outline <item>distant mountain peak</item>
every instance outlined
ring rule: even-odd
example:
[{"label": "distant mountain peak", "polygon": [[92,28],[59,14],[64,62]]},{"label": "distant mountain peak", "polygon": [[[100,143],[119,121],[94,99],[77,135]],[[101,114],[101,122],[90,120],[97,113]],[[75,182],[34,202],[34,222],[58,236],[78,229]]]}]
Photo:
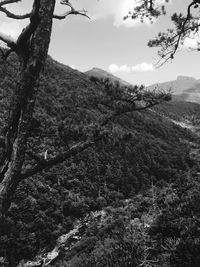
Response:
[{"label": "distant mountain peak", "polygon": [[118,82],[123,86],[130,86],[131,84],[116,76],[105,70],[95,67],[90,70],[86,71],[85,74],[90,77],[93,76],[99,78],[109,78],[114,84],[114,82]]},{"label": "distant mountain peak", "polygon": [[[105,70],[97,67],[93,67],[91,70],[93,71],[97,71],[106,72]],[[90,70],[89,70],[89,71],[90,71]]]},{"label": "distant mountain peak", "polygon": [[173,99],[178,101],[182,101],[191,102],[200,103],[200,80],[196,79],[192,77],[186,76],[180,76],[182,75],[178,76],[176,80],[166,82],[162,83],[155,84],[148,87],[150,89],[157,88],[163,90],[168,90],[170,89],[173,95]]}]

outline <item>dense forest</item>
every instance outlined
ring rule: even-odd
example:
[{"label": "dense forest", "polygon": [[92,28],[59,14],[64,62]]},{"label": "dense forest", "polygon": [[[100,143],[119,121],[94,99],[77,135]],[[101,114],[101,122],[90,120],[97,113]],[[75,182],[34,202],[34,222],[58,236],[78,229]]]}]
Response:
[{"label": "dense forest", "polygon": [[[49,57],[39,83],[39,92],[30,134],[29,146],[42,157],[54,158],[54,151],[60,151],[67,146],[71,146],[79,140],[85,140],[88,136],[101,135],[97,143],[61,164],[22,181],[14,195],[7,216],[2,218],[0,222],[0,258],[2,266],[17,266],[20,261],[33,260],[35,256],[53,250],[59,237],[73,230],[78,220],[84,222],[92,212],[101,212],[97,219],[91,219],[79,233],[79,238],[74,239],[63,245],[51,266],[166,266],[198,266],[200,262],[200,223],[199,219],[200,211],[198,205],[200,193],[198,152],[200,148],[198,132],[198,123],[200,119],[200,105],[192,103],[171,101],[147,110],[125,114],[115,118],[100,129],[100,123],[105,111],[96,104],[104,97],[104,84],[82,73],[61,64]],[[14,56],[6,62],[2,61],[0,68],[0,127],[4,126],[8,104],[16,81],[17,62]],[[33,155],[26,153],[27,165],[33,163]],[[174,122],[185,122],[191,126],[187,129]],[[24,264],[20,266],[47,266],[39,265]]]},{"label": "dense forest", "polygon": [[[91,30],[86,24],[68,24],[68,33],[63,43],[64,31],[58,35],[54,34],[55,20],[64,20],[72,15],[89,21],[90,15],[86,9],[67,0],[32,0],[30,7],[27,1],[15,0],[0,0],[1,25],[0,36],[0,224],[0,266],[5,267],[63,266],[68,267],[129,267],[200,267],[200,210],[198,205],[200,197],[200,140],[200,127],[199,80],[182,76],[172,82],[160,83],[157,88],[132,85],[111,74],[121,72],[128,74],[151,72],[159,82],[178,71],[184,73],[184,66],[198,70],[197,62],[180,60],[177,68],[173,67],[161,78],[155,68],[172,61],[180,50],[200,50],[199,33],[199,16],[200,0],[182,2],[160,1],[154,0],[126,1],[114,1],[103,5],[102,14],[93,14],[95,20],[112,18],[114,28],[137,26],[141,23],[148,25],[157,23],[157,37],[149,36],[143,28],[128,35],[128,31],[117,32],[118,39],[109,42],[105,37],[112,38],[114,30],[108,31],[109,25]],[[117,64],[112,64],[107,68],[111,73],[95,68],[90,71],[83,73],[57,62],[48,56],[51,38],[56,42],[56,52],[63,46],[64,52],[59,51],[62,56],[74,47],[76,36],[80,37],[76,53],[72,53],[73,59],[77,56],[79,64],[95,56],[95,62],[89,66],[100,65],[104,66],[118,60]],[[156,63],[129,61],[130,55],[148,59],[153,56],[146,52],[146,47],[135,43],[144,35],[149,47],[156,48],[158,57]],[[165,89],[178,88],[175,96]],[[119,46],[115,55],[110,57],[115,50],[113,44],[130,46]],[[129,57],[125,65],[120,61],[125,55]],[[109,59],[101,64],[97,64],[109,55]],[[89,33],[89,38],[84,35],[86,27]],[[98,42],[93,38],[94,33],[98,35]],[[100,46],[92,52],[95,44]],[[141,83],[146,81],[141,74]],[[82,52],[87,57],[79,57]],[[160,27],[164,20],[165,28]],[[87,40],[92,37],[93,44]],[[10,19],[16,23],[10,24]]]}]

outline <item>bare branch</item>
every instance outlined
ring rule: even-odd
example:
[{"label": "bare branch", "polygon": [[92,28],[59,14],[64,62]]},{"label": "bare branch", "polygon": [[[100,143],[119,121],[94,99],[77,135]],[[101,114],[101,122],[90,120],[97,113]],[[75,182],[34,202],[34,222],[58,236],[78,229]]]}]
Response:
[{"label": "bare branch", "polygon": [[[66,151],[62,153],[60,153],[56,156],[48,160],[42,159],[38,156],[30,152],[26,153],[32,158],[34,159],[39,163],[34,167],[23,171],[21,175],[21,179],[25,179],[45,169],[48,169],[54,167],[54,166],[63,162],[73,156],[75,156],[95,144],[102,139],[104,135],[100,134],[95,138],[93,140],[89,139],[86,141],[81,142],[73,146]],[[166,92],[156,92],[158,93],[146,91],[143,96],[142,100],[142,104],[136,106],[134,102],[129,101],[125,99],[123,99],[123,101],[128,102],[129,106],[115,111],[111,115],[106,118],[100,123],[100,128],[104,127],[111,121],[115,118],[128,113],[145,110],[154,106],[164,101],[168,101],[170,97],[170,94],[166,94]],[[134,100],[135,102],[135,98],[134,96]],[[140,97],[138,97],[139,101]]]},{"label": "bare branch", "polygon": [[5,0],[0,2],[0,7],[1,7],[8,4],[16,3],[22,1],[20,0]]},{"label": "bare branch", "polygon": [[0,11],[6,14],[7,16],[8,17],[14,19],[20,20],[29,18],[31,17],[31,13],[29,13],[22,15],[17,15],[9,11],[5,8],[0,6]]},{"label": "bare branch", "polygon": [[72,5],[69,1],[70,0],[61,0],[60,3],[60,4],[69,6],[73,11],[74,9]]},{"label": "bare branch", "polygon": [[72,5],[68,0],[61,0],[60,3],[64,5],[68,5],[66,6],[70,7],[71,10],[64,13],[65,14],[58,15],[54,14],[53,17],[54,19],[58,19],[61,20],[66,18],[67,16],[72,15],[79,15],[87,17],[89,19],[91,18],[87,15],[87,11],[83,9],[84,10],[75,10],[75,9]]},{"label": "bare branch", "polygon": [[70,10],[72,11],[69,11],[61,15],[58,15],[54,14],[53,17],[54,19],[58,19],[61,20],[66,18],[67,16],[72,15],[79,15],[87,17],[89,20],[90,18],[86,13],[88,12],[84,10],[79,11],[75,10]]},{"label": "bare branch", "polygon": [[26,170],[21,174],[21,180],[25,179],[33,175],[38,173],[47,168],[52,168],[52,167],[61,163],[73,156],[74,156],[92,146],[95,142],[90,140],[83,142],[81,142],[73,146],[65,152],[61,153],[60,153],[56,156],[55,157],[48,160],[45,160],[41,163],[43,164],[38,164],[34,167]]}]

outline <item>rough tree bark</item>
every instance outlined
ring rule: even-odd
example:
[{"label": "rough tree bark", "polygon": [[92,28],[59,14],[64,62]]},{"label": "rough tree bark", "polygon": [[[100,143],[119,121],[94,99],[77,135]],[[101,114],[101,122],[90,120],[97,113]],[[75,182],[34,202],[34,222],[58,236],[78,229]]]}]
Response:
[{"label": "rough tree bark", "polygon": [[18,79],[15,92],[14,92],[9,115],[7,127],[6,128],[5,157],[1,171],[0,198],[0,214],[4,214],[7,210],[10,204],[11,198],[20,180],[20,175],[24,160],[29,129],[34,109],[34,105],[38,88],[38,81],[40,73],[44,65],[47,56],[51,33],[53,14],[55,4],[55,0],[35,0],[29,26],[23,31],[16,44],[15,50],[20,60],[20,66]]},{"label": "rough tree bark", "polygon": [[[0,40],[7,44],[9,48],[6,52],[0,49],[5,59],[14,51],[18,57],[20,65],[19,70],[18,79],[11,103],[10,110],[4,134],[5,138],[5,146],[3,158],[0,161],[0,215],[6,214],[9,208],[13,196],[19,183],[23,180],[47,168],[49,168],[63,162],[67,159],[80,153],[97,142],[101,137],[79,142],[71,147],[66,149],[64,153],[58,153],[53,159],[41,159],[39,155],[35,155],[29,150],[29,154],[26,150],[32,118],[33,118],[34,106],[37,94],[39,77],[44,66],[48,51],[50,41],[52,26],[52,22],[53,18],[61,20],[66,18],[69,15],[80,15],[88,18],[87,14],[85,10],[75,10],[68,0],[61,0],[60,3],[67,6],[70,10],[60,15],[53,14],[56,0],[34,0],[32,11],[24,15],[17,15],[7,10],[4,6],[13,3],[19,2],[21,0],[4,0],[0,2],[0,12],[4,13],[9,17],[13,19],[25,19],[29,18],[30,22],[26,28],[21,33],[16,42],[5,36],[0,34]],[[104,104],[112,108],[112,101],[117,102],[128,103],[129,107],[120,111],[115,111],[102,122],[100,126],[104,126],[115,117],[134,111],[146,109],[166,100],[166,94],[162,92],[156,95],[149,93],[142,95],[138,87],[130,92],[123,90],[125,97],[114,99],[110,102]],[[36,161],[37,164],[27,169],[23,168],[26,152]],[[135,105],[135,101],[142,101],[143,105],[138,108]]]},{"label": "rough tree bark", "polygon": [[[19,36],[16,42],[15,42],[9,38],[11,37],[0,34],[0,41],[3,41],[9,48],[6,52],[1,49],[3,59],[6,59],[12,51],[16,53],[20,64],[18,78],[15,91],[13,93],[12,99],[6,125],[3,134],[5,138],[4,151],[3,156],[0,160],[0,216],[6,213],[10,205],[12,197],[19,183],[23,179],[22,168],[24,163],[28,136],[34,110],[34,106],[38,88],[38,83],[40,74],[44,66],[47,57],[51,34],[53,18],[61,20],[66,18],[69,15],[81,15],[87,17],[86,10],[76,11],[68,0],[61,0],[60,3],[67,6],[70,10],[60,15],[53,14],[56,0],[33,0],[33,7],[31,12],[23,15],[17,15],[11,12],[7,9],[7,5],[19,2],[22,0],[2,0],[0,3],[0,11],[7,15],[9,18],[18,20],[23,19],[30,19],[30,23],[28,25]],[[84,149],[84,145],[80,144],[80,148]],[[67,155],[71,153],[74,154],[74,148]],[[43,170],[46,165],[42,162]]]}]

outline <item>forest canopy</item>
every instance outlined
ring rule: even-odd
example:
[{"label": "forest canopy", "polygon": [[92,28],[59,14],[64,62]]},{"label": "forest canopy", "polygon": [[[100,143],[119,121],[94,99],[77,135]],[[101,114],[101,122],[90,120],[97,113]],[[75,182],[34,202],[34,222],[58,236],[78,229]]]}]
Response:
[{"label": "forest canopy", "polygon": [[[199,118],[199,105],[173,102],[166,106],[172,95],[162,90],[149,91],[143,86],[121,85],[110,80],[92,77],[54,61],[48,54],[54,20],[64,19],[70,15],[79,15],[88,20],[89,14],[83,9],[78,11],[69,0],[59,1],[66,9],[63,14],[55,14],[55,0],[33,0],[32,11],[19,15],[14,13],[8,8],[14,4],[19,4],[20,0],[1,0],[0,11],[14,21],[27,19],[28,23],[15,40],[6,35],[0,34],[0,39],[7,48],[1,49],[0,70],[0,136],[0,264],[14,267],[21,261],[32,259],[39,253],[53,249],[60,237],[68,234],[78,220],[87,219],[92,211],[104,211],[110,214],[101,222],[95,221],[85,227],[80,238],[70,240],[56,252],[59,260],[63,261],[60,266],[72,260],[71,266],[156,266],[197,266],[200,251],[199,206],[195,206],[199,201],[199,162],[195,157],[199,150],[199,140],[197,134],[174,123],[179,113],[183,114],[181,118],[194,120],[194,113]],[[198,9],[199,0],[189,3],[186,16],[173,14],[171,18],[175,25],[175,29],[159,34],[155,40],[149,42],[150,46],[160,48],[161,63],[172,59],[185,38],[190,37],[190,32],[198,33],[198,23],[192,15],[193,9]],[[144,0],[124,19],[155,19],[166,14],[165,3]],[[46,266],[42,257],[38,265]],[[162,103],[162,108],[156,107]]]}]

